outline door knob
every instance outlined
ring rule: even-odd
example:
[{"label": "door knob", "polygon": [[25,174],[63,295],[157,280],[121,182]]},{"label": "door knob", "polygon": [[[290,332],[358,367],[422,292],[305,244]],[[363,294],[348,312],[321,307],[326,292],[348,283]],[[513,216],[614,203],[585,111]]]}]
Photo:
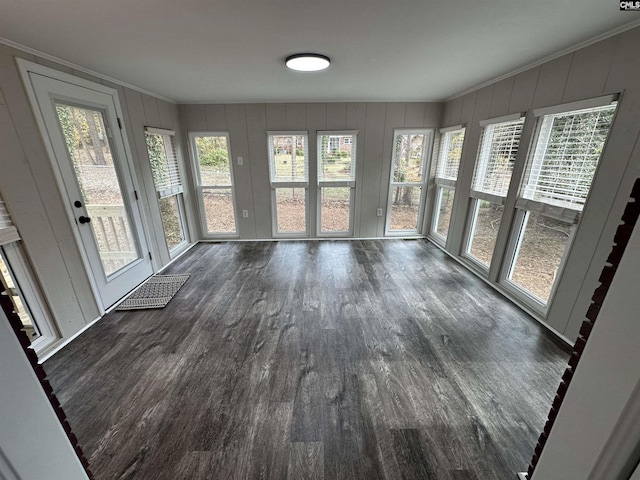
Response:
[{"label": "door knob", "polygon": [[92,220],[91,219],[90,217],[80,216],[78,219],[78,221],[82,224],[88,223]]}]

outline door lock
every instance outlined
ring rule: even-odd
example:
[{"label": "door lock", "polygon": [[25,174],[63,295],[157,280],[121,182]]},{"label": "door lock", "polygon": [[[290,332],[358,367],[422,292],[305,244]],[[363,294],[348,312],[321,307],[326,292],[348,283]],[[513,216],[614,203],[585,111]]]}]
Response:
[{"label": "door lock", "polygon": [[78,219],[78,221],[82,224],[88,223],[92,220],[91,219],[90,217],[80,216]]}]

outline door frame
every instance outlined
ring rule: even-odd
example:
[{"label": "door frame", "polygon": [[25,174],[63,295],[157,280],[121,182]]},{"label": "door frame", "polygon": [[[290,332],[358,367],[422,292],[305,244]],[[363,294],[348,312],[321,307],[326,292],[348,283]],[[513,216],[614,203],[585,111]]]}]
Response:
[{"label": "door frame", "polygon": [[[112,305],[104,305],[101,292],[94,277],[93,269],[78,227],[74,228],[76,224],[76,214],[67,198],[66,183],[62,174],[53,145],[48,135],[48,129],[44,119],[36,106],[38,102],[37,94],[30,78],[30,72],[78,87],[95,91],[112,97],[117,120],[121,122],[124,117],[118,93],[116,89],[44,66],[21,58],[16,58],[18,69],[37,124],[48,155],[58,190],[63,198],[64,209],[70,223],[79,253],[81,257],[98,310],[102,316]],[[122,124],[121,128],[113,129],[113,136],[120,135],[123,157],[119,159],[124,170],[122,173],[129,175],[133,189],[138,192],[138,207],[131,203],[132,208],[139,208],[140,214],[140,231],[144,243],[150,248],[150,241],[149,226],[145,217],[142,203],[142,189],[139,183],[132,160],[132,153],[126,130]],[[156,272],[153,262],[149,260],[152,274]],[[146,254],[142,250],[141,259]]]}]

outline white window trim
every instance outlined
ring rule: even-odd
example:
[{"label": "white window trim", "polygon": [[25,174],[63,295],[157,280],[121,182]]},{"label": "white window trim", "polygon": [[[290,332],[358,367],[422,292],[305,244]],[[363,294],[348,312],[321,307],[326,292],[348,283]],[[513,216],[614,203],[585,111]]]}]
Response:
[{"label": "white window trim", "polygon": [[[336,136],[349,137],[350,143],[344,142],[351,146],[353,180],[337,181],[317,181],[317,203],[316,226],[316,235],[319,237],[352,237],[354,233],[355,207],[356,184],[357,140],[358,130],[345,130],[341,131],[335,130],[329,131],[316,131],[317,153],[317,161],[318,165],[317,172],[319,172],[322,146],[321,136]],[[322,188],[350,188],[349,221],[349,229],[345,231],[335,231],[323,232],[321,227],[322,217]],[[319,179],[319,173],[315,174]]]},{"label": "white window trim", "polygon": [[[234,176],[233,161],[229,133],[217,131],[191,131],[188,133],[190,146],[192,153],[192,164],[194,171],[194,178],[198,200],[198,215],[203,239],[235,238],[239,238],[238,217],[238,210],[236,200],[235,181]],[[207,137],[205,136],[218,137],[226,137],[229,162],[230,177],[231,183],[228,185],[224,185],[210,186],[201,184],[200,168],[195,140],[196,137]],[[235,226],[235,232],[209,232],[206,220],[206,210],[204,205],[203,192],[204,189],[209,190],[231,190],[232,202]]]},{"label": "white window trim", "polygon": [[[272,234],[273,238],[305,238],[310,236],[309,176],[309,138],[308,131],[267,131],[267,138],[269,177],[271,192],[271,206]],[[272,162],[275,162],[275,158],[272,159],[273,146],[272,141],[272,136],[301,136],[305,137],[304,147],[305,151],[306,173],[306,181],[286,182],[282,182],[272,181],[271,177],[272,171]],[[305,188],[305,220],[306,230],[303,232],[278,232],[277,215],[276,188]],[[296,148],[294,144],[292,148]]]},{"label": "white window trim", "polygon": [[[434,129],[425,128],[423,129],[394,129],[392,149],[392,156],[389,177],[389,190],[386,208],[385,231],[385,236],[396,237],[419,235],[423,231],[425,202],[427,191],[427,187],[428,173],[431,167],[430,163],[431,159],[434,140]],[[394,167],[396,160],[396,151],[394,147],[396,143],[396,139],[398,135],[424,135],[423,152],[423,161],[422,182],[394,182]],[[392,203],[394,187],[419,187],[421,188],[416,229],[400,230],[390,230],[392,207]]]},{"label": "white window trim", "polygon": [[[475,190],[473,181],[477,177],[476,169],[480,168],[482,172],[480,176],[484,177],[489,166],[489,158],[484,158],[484,154],[488,151],[489,155],[494,144],[490,145],[488,150],[483,149],[485,138],[486,129],[497,125],[519,121],[522,121],[522,130],[524,130],[525,114],[520,112],[483,120],[482,119],[479,123],[482,128],[481,135],[478,144],[478,150],[475,162],[470,194],[471,202],[469,207],[462,247],[462,257],[472,263],[484,277],[488,276],[491,264],[487,265],[471,253],[471,249],[473,242],[473,238],[477,224],[477,214],[478,216],[481,201],[487,201],[494,205],[499,205],[504,206],[506,201],[506,195],[502,195]],[[491,262],[495,259],[497,241],[492,252]],[[510,176],[508,190],[514,177]],[[493,132],[496,131],[492,129],[491,140],[493,140]],[[499,230],[496,234],[496,241],[499,234]],[[501,220],[499,229],[503,226]],[[520,142],[518,145],[518,152],[520,149]]]},{"label": "white window trim", "polygon": [[[503,264],[499,276],[499,284],[512,295],[536,313],[545,318],[551,305],[560,282],[560,278],[556,278],[553,285],[546,303],[544,301],[513,281],[508,278],[511,270],[515,265],[515,259],[524,236],[520,234],[529,213],[539,214],[538,212],[517,208],[513,221],[508,244],[505,252]],[[577,229],[577,224],[574,224],[572,231],[568,239],[561,259],[558,266],[557,273],[558,277],[562,276],[566,262],[571,250]]]},{"label": "white window trim", "polygon": [[446,185],[436,185],[435,199],[431,225],[430,234],[436,242],[442,246],[446,244],[447,237],[444,236],[437,232],[437,226],[440,214],[440,210],[442,198],[442,192],[446,189],[454,191],[454,199],[455,201],[456,189],[457,188]]},{"label": "white window trim", "polygon": [[61,337],[41,290],[36,280],[36,276],[26,258],[24,251],[18,242],[2,245],[7,262],[15,281],[17,290],[24,300],[25,306],[32,320],[37,326],[40,336],[31,343],[30,347],[40,357],[57,344]]},{"label": "white window trim", "polygon": [[[442,192],[444,188],[453,190],[454,194],[454,201],[457,190],[457,180],[439,177],[438,170],[442,155],[442,150],[445,146],[442,140],[447,132],[464,131],[463,148],[464,150],[464,143],[467,139],[466,124],[461,124],[440,129],[439,149],[436,156],[433,168],[435,191],[435,200],[433,206],[431,224],[429,230],[429,234],[437,244],[445,247],[448,236],[448,232],[446,237],[437,232],[437,226],[440,214],[440,209],[442,197]],[[462,151],[461,153],[460,164],[462,161]],[[457,177],[459,174],[459,167],[458,172]]]}]

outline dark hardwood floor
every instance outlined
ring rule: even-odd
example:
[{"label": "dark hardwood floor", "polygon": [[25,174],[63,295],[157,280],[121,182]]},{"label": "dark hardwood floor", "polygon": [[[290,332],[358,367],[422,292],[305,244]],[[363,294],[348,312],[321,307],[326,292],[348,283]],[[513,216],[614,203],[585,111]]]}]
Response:
[{"label": "dark hardwood floor", "polygon": [[45,364],[45,368],[96,477],[101,480],[128,479],[398,479],[513,480],[517,471],[525,471],[569,355],[537,323],[427,241],[317,241],[199,244],[164,273],[191,273],[191,278],[164,310],[112,312]]}]

